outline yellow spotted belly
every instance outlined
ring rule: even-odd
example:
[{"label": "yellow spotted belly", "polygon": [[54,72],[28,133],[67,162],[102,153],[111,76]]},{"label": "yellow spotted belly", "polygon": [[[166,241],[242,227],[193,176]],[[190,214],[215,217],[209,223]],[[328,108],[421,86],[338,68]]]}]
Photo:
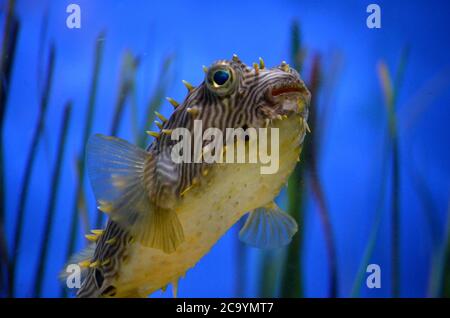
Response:
[{"label": "yellow spotted belly", "polygon": [[119,274],[115,285],[117,289],[116,297],[131,296],[140,296],[144,297],[178,280],[204,256],[228,229],[238,221],[243,215],[252,210],[270,203],[279,192],[286,182],[297,162],[301,151],[301,146],[299,142],[305,134],[305,127],[299,116],[293,115],[289,118],[275,121],[270,127],[279,128],[279,167],[278,172],[271,174],[261,174],[261,164],[231,164],[227,163],[216,164],[202,181],[185,195],[176,209],[180,221],[184,229],[185,240],[173,253],[167,254],[157,249],[146,247],[136,242],[129,246],[127,251],[128,257],[121,265]]}]

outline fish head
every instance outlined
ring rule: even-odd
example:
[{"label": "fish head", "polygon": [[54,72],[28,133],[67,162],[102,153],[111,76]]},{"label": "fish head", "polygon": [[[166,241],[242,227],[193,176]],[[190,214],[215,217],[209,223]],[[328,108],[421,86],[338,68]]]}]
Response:
[{"label": "fish head", "polygon": [[261,127],[274,120],[288,117],[295,114],[307,119],[311,94],[297,71],[284,62],[274,68],[266,68],[261,58],[259,63],[249,67],[235,55],[231,60],[219,60],[206,69],[205,80],[193,93],[197,98],[188,98],[186,102],[196,105],[201,104],[204,112],[213,112],[217,115],[221,115],[225,118],[229,118],[228,127],[236,126]]}]

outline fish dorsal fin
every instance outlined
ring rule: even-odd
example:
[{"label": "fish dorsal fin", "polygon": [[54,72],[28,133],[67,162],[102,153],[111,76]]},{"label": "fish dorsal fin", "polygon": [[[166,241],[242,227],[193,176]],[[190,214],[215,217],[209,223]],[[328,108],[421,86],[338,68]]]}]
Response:
[{"label": "fish dorsal fin", "polygon": [[288,214],[283,212],[275,203],[272,203],[267,206],[256,209],[250,213],[243,227],[239,233],[239,238],[248,245],[259,248],[277,248],[289,244],[294,234],[297,232],[298,228],[296,221]]},{"label": "fish dorsal fin", "polygon": [[149,197],[151,190],[151,178],[148,174],[148,167],[153,161],[150,153],[119,138],[96,134],[89,139],[86,156],[88,173],[98,205],[100,210],[106,213],[125,230],[129,231],[140,243],[146,246],[160,249],[167,253],[173,252],[184,239],[183,230],[177,215],[173,210],[160,208],[154,205]]}]

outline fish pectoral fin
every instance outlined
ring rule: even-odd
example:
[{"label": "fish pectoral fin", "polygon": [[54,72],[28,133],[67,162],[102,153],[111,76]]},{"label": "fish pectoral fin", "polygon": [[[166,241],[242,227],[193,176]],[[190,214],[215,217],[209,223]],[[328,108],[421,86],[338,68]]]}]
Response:
[{"label": "fish pectoral fin", "polygon": [[297,232],[298,228],[296,221],[288,214],[282,211],[274,202],[264,207],[257,208],[250,213],[243,227],[239,233],[239,238],[245,243],[251,246],[259,248],[277,248],[289,244],[294,234]]},{"label": "fish pectoral fin", "polygon": [[160,249],[167,253],[173,252],[184,239],[182,227],[175,212],[168,209],[160,209],[150,202],[150,177],[146,172],[153,159],[150,153],[119,138],[96,134],[89,139],[86,152],[87,171],[100,210],[106,213],[125,230],[129,231],[139,242],[146,246]]}]

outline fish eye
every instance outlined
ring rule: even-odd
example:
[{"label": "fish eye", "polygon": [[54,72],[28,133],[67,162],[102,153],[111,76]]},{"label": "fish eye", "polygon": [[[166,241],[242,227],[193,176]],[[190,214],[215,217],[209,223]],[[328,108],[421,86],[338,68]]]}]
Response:
[{"label": "fish eye", "polygon": [[236,85],[236,73],[233,68],[229,65],[224,63],[214,65],[209,71],[208,70],[206,81],[208,88],[216,94],[222,96],[229,94],[233,91]]},{"label": "fish eye", "polygon": [[223,85],[229,80],[230,76],[230,75],[228,71],[223,69],[222,69],[215,71],[215,72],[213,76],[214,83],[221,87]]}]

